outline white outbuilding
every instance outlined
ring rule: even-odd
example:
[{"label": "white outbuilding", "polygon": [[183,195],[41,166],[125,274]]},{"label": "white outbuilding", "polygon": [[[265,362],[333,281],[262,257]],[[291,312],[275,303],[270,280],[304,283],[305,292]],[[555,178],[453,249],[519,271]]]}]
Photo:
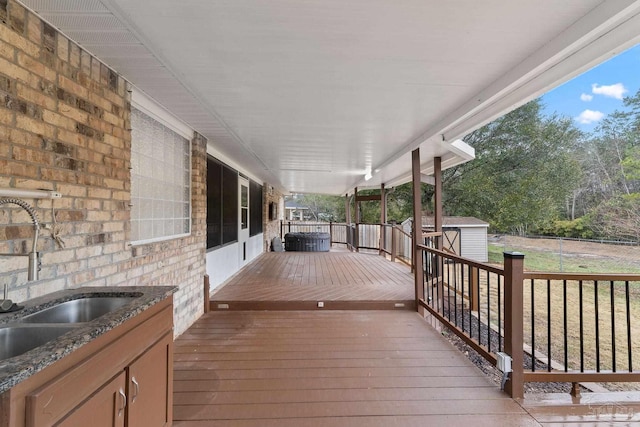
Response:
[{"label": "white outbuilding", "polygon": [[[464,258],[479,262],[488,262],[488,248],[487,231],[490,224],[474,217],[455,217],[445,216],[443,219],[443,225],[444,239],[443,244],[444,248],[452,251]],[[433,216],[422,216],[422,226],[424,230],[433,230],[434,226],[434,220]],[[412,217],[402,223],[403,230],[411,232]]]}]

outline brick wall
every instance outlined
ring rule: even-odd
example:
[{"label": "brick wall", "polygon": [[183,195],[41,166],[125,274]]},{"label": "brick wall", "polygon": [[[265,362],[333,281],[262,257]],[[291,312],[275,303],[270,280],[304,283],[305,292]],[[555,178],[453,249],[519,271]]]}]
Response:
[{"label": "brick wall", "polygon": [[[284,218],[284,196],[268,183],[263,183],[263,197],[264,201],[263,214],[263,229],[265,244],[265,250],[270,252],[270,245],[273,237],[280,236],[280,229],[281,219]],[[269,204],[274,202],[277,207],[277,219],[272,221],[269,217]]]},{"label": "brick wall", "polygon": [[[192,145],[192,234],[187,237],[133,248],[129,245],[130,191],[130,87],[122,77],[12,0],[0,2],[0,187],[55,190],[63,194],[63,198],[55,200],[26,200],[36,208],[40,221],[44,226],[37,246],[43,263],[39,281],[27,282],[26,257],[0,257],[0,284],[9,283],[11,299],[20,301],[62,289],[81,286],[158,285],[174,285],[181,288],[175,296],[175,334],[183,332],[202,312],[202,282],[205,271],[206,231],[206,140],[197,134]],[[0,207],[0,253],[28,253],[31,244],[32,228],[30,218],[20,209],[6,203]]]}]

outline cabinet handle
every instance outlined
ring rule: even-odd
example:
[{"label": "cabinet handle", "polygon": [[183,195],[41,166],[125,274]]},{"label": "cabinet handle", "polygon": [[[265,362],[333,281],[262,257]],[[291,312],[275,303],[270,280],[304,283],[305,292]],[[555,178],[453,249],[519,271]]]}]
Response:
[{"label": "cabinet handle", "polygon": [[139,384],[134,376],[133,378],[132,376],[132,380],[131,380],[134,386],[134,393],[132,399],[132,403],[135,402],[136,399],[139,393]]},{"label": "cabinet handle", "polygon": [[121,398],[121,406],[118,411],[118,417],[120,417],[123,413],[125,409],[127,404],[127,400],[126,396],[122,388],[119,390],[119,394]]}]

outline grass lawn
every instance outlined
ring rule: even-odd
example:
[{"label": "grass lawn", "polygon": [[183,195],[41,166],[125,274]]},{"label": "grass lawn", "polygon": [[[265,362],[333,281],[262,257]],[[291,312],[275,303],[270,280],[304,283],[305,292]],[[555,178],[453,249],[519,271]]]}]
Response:
[{"label": "grass lawn", "polygon": [[[603,281],[598,284],[597,291],[593,281],[584,281],[582,285],[582,313],[580,313],[580,284],[576,281],[566,281],[566,332],[565,327],[565,284],[561,281],[553,281],[547,286],[547,280],[536,280],[534,284],[534,315],[532,319],[531,281],[526,281],[524,288],[524,341],[531,345],[532,323],[535,327],[535,348],[544,354],[548,353],[548,318],[551,326],[551,357],[560,363],[564,363],[564,337],[567,333],[567,361],[570,369],[579,369],[582,358],[586,370],[596,370],[596,330],[598,328],[600,369],[608,370],[612,368],[614,342],[615,346],[615,365],[618,370],[624,371],[628,369],[625,283]],[[563,254],[563,273],[607,273],[640,274],[640,263],[628,260],[589,255]],[[549,248],[538,249],[506,247],[502,244],[489,244],[489,263],[503,265],[503,251],[516,250],[525,254],[525,269],[529,271],[560,272],[559,254]],[[634,371],[640,369],[640,281],[630,282],[630,299],[629,303]],[[481,295],[481,301],[488,291],[495,302],[497,295],[497,283],[492,279],[487,290],[485,279]],[[579,331],[583,329],[583,341],[581,347]],[[612,333],[612,318],[615,325],[615,333]],[[550,316],[548,310],[548,302],[551,310]],[[596,306],[598,319],[596,323]]]},{"label": "grass lawn", "polygon": [[[525,270],[532,271],[554,272],[589,273],[619,273],[640,274],[640,262],[633,263],[623,260],[598,257],[591,257],[579,256],[572,254],[564,254],[562,258],[562,271],[560,268],[560,254],[546,250],[540,250],[525,248],[514,248],[506,246],[506,250],[510,252],[514,250],[525,254]],[[505,250],[505,246],[501,244],[490,244],[488,245],[489,257],[489,263],[499,264],[503,264],[503,253]]]}]

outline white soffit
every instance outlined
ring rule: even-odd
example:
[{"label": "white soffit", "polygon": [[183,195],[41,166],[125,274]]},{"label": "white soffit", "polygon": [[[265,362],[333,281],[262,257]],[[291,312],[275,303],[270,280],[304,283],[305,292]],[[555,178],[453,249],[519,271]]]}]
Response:
[{"label": "white soffit", "polygon": [[458,140],[471,131],[640,41],[640,0],[409,0],[401,2],[389,0],[193,0],[186,2],[163,0],[23,0],[24,4],[117,71],[191,127],[208,138],[212,150],[278,188],[296,192],[346,193],[356,186],[395,185],[410,178],[410,150],[420,147],[423,173],[432,173],[434,156],[442,157],[445,168],[473,159],[473,150]]}]

